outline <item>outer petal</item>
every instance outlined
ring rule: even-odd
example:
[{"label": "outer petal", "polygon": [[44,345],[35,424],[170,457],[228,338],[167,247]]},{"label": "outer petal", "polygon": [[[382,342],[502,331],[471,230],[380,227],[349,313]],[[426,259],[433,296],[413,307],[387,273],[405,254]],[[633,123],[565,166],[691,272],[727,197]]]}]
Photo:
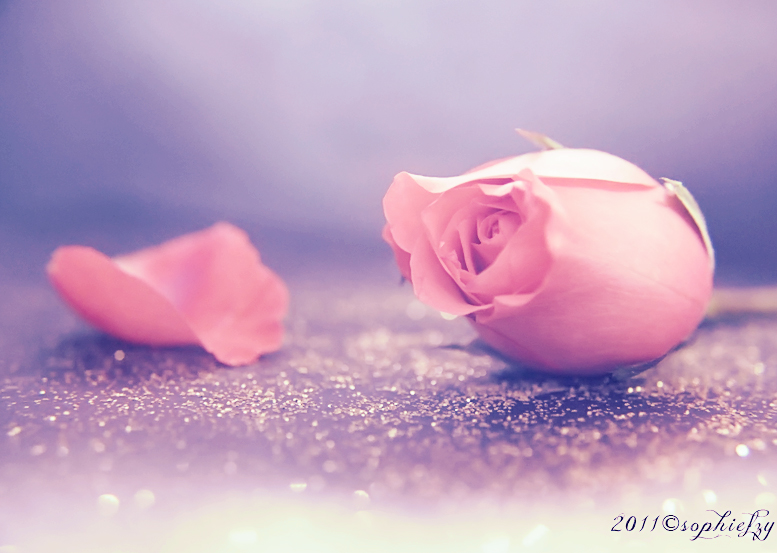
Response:
[{"label": "outer petal", "polygon": [[[696,303],[651,280],[593,264],[587,259],[569,259],[555,264],[542,292],[523,305],[511,305],[496,298],[492,316],[483,323],[474,322],[475,327],[485,341],[504,353],[529,365],[549,372],[584,374],[602,374],[616,367],[642,363],[660,357],[688,336],[696,327],[705,313]],[[576,286],[569,286],[570,281],[576,282]]]},{"label": "outer petal", "polygon": [[393,238],[389,225],[387,224],[383,227],[382,235],[383,239],[387,242],[394,252],[396,262],[403,277],[412,283],[410,268],[410,253],[400,248],[397,245]]},{"label": "outer petal", "polygon": [[525,169],[529,169],[541,179],[545,178],[604,181],[652,187],[662,186],[636,165],[611,154],[595,150],[564,148],[532,153],[487,163],[460,176],[447,178],[411,176],[416,183],[430,193],[438,194],[471,181],[508,177],[519,173]]},{"label": "outer petal", "polygon": [[[623,159],[608,153],[590,149],[578,149],[565,148],[554,150],[548,150],[531,154],[534,158],[527,161],[526,168],[531,169],[540,179],[547,178],[558,178],[588,180],[596,180],[654,187],[661,187],[659,183],[639,167]],[[504,169],[511,168],[511,163],[516,163],[508,161]],[[495,165],[492,170],[504,170]]]},{"label": "outer petal", "polygon": [[585,254],[589,259],[599,260],[601,264],[620,267],[625,271],[643,276],[668,288],[696,303],[703,309],[710,297],[712,285],[712,271],[709,264],[709,257],[697,226],[680,202],[664,188],[625,190],[616,184],[597,188],[557,187],[553,188],[565,207],[571,228],[575,229],[572,246],[576,254]]},{"label": "outer petal", "polygon": [[[131,341],[158,344],[199,343],[220,361],[232,365],[249,363],[263,353],[278,350],[284,333],[280,322],[288,306],[288,292],[280,278],[262,264],[257,252],[244,232],[229,224],[220,223],[206,230],[186,235],[157,246],[114,259],[112,271],[102,262],[102,272],[89,272],[84,255],[72,265],[64,266],[57,262],[57,252],[49,267],[50,278],[65,299],[77,311],[83,315],[85,302],[100,312],[85,318],[106,332]],[[178,317],[156,318],[161,305],[171,306]],[[101,296],[113,295],[113,300],[98,299],[89,290],[102,290]],[[190,331],[184,340],[179,328],[181,321]],[[75,265],[79,269],[80,279],[74,279],[71,272]],[[145,332],[146,325],[156,328],[154,332]],[[129,297],[137,298],[134,302],[124,300]],[[137,290],[145,290],[142,296]]]},{"label": "outer petal", "polygon": [[431,193],[419,186],[414,177],[408,173],[404,172],[396,175],[383,200],[384,213],[394,241],[397,246],[405,251],[412,252],[417,238],[423,235],[423,230],[420,215],[424,208],[436,199],[437,195]]}]

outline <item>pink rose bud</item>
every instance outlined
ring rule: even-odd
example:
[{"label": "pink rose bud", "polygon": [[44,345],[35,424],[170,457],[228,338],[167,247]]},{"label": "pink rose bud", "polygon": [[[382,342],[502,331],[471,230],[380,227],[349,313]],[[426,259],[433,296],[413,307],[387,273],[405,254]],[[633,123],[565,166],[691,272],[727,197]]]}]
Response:
[{"label": "pink rose bud", "polygon": [[259,355],[279,349],[283,338],[282,319],[287,312],[288,292],[282,280],[263,264],[245,232],[227,223],[218,223],[210,228],[173,239],[160,245],[112,259],[91,248],[80,246],[67,246],[56,249],[47,268],[48,276],[61,297],[84,319],[99,329],[118,338],[139,344],[160,345],[199,344],[224,364],[239,365],[253,362]]},{"label": "pink rose bud", "polygon": [[697,204],[681,184],[667,179],[665,187],[630,162],[600,151],[560,148],[494,161],[458,177],[436,178],[399,173],[382,201],[387,222],[382,235],[392,247],[401,273],[412,282],[415,294],[423,302],[445,313],[467,316],[485,342],[503,354],[530,367],[554,373],[596,374],[657,359],[689,337],[702,319],[711,294],[714,260],[707,230]]}]

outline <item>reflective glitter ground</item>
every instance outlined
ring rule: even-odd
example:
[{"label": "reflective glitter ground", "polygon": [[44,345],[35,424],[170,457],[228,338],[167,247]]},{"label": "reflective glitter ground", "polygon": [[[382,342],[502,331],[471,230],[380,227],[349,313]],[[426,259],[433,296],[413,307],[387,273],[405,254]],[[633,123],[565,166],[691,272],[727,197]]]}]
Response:
[{"label": "reflective glitter ground", "polygon": [[[617,551],[658,546],[682,550],[695,546],[691,524],[719,520],[711,509],[739,523],[761,508],[770,512],[755,522],[777,521],[777,318],[745,316],[705,323],[689,343],[644,372],[591,379],[552,378],[512,366],[481,347],[465,320],[450,321],[416,301],[409,286],[402,286],[389,258],[381,253],[361,261],[300,267],[291,262],[285,272],[293,298],[285,348],[247,367],[226,368],[198,348],[153,349],[116,341],[85,328],[68,313],[43,281],[8,277],[1,283],[0,335],[0,551],[471,551],[492,553],[525,550]],[[754,527],[739,538],[733,529],[704,544],[705,550],[727,550],[740,541],[748,550],[777,550],[777,535],[754,537]],[[688,529],[661,526],[674,515]]]}]

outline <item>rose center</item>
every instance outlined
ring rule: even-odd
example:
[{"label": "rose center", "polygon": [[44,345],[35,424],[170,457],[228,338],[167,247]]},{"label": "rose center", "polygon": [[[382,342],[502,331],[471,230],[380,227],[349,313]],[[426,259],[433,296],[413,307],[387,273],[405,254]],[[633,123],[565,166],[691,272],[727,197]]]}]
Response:
[{"label": "rose center", "polygon": [[486,239],[488,240],[492,239],[494,235],[499,233],[499,220],[495,218],[492,218],[490,223],[485,230],[484,234]]},{"label": "rose center", "polygon": [[492,211],[477,221],[477,239],[472,245],[475,268],[478,273],[484,270],[493,263],[510,238],[522,224],[522,217],[515,212],[502,209]]}]

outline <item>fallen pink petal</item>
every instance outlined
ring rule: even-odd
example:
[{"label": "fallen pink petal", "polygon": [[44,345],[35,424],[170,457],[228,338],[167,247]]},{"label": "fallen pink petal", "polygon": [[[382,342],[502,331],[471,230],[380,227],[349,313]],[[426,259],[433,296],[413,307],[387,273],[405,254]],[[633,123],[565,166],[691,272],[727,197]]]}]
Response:
[{"label": "fallen pink petal", "polygon": [[115,337],[134,343],[163,346],[200,345],[222,363],[234,366],[251,363],[261,355],[278,350],[282,344],[284,331],[282,320],[288,308],[288,291],[282,280],[261,262],[260,255],[243,230],[222,221],[204,230],[181,236],[159,245],[112,259],[88,246],[63,246],[55,251],[47,268],[49,279],[64,301],[91,325]]}]

